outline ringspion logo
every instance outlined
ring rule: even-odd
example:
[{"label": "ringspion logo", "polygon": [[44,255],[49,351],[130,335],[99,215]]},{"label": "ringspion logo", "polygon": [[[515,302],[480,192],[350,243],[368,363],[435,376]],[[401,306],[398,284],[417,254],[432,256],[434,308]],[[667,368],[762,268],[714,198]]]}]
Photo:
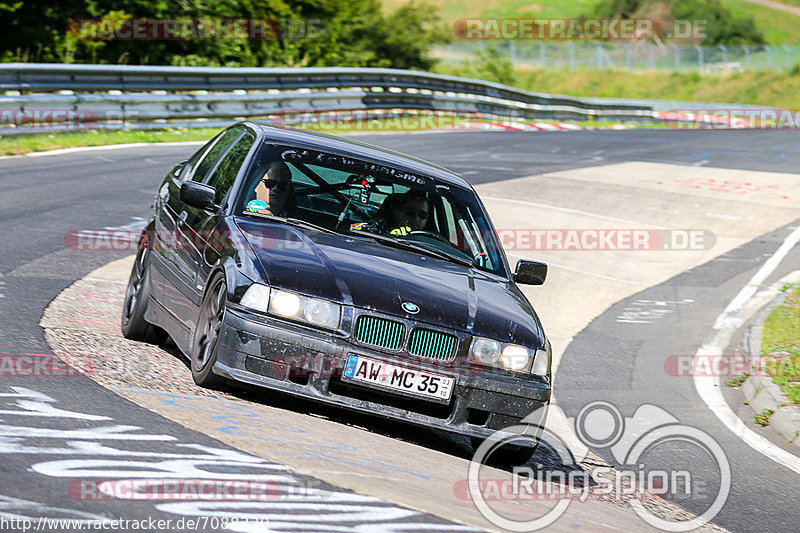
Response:
[{"label": "ringspion logo", "polygon": [[[518,424],[496,431],[478,447],[469,466],[465,495],[463,481],[455,482],[453,490],[456,497],[470,498],[484,518],[500,528],[511,531],[536,531],[550,526],[562,516],[573,502],[602,499],[625,500],[645,523],[658,529],[674,532],[690,531],[706,524],[716,516],[727,500],[731,485],[730,464],[721,446],[704,431],[684,424],[661,408],[650,404],[639,405],[631,417],[625,417],[612,403],[597,401],[585,405],[574,418],[566,416],[557,404],[548,409],[559,414],[549,418],[566,421],[565,425],[540,425],[547,417],[545,408],[533,412]],[[537,463],[535,469],[527,465],[514,467],[510,478],[496,479],[497,471],[486,467],[494,453],[509,444],[531,439],[533,435],[554,456],[544,465]],[[704,509],[696,518],[665,520],[643,504],[651,499],[667,496],[678,498],[693,498],[693,502]],[[671,468],[660,463],[656,469],[648,467],[651,457],[664,449],[701,458],[696,469],[691,469],[686,455]],[[618,467],[578,465],[590,450],[606,449],[613,457]],[[548,501],[554,504],[545,511],[506,505],[528,501]]]}]

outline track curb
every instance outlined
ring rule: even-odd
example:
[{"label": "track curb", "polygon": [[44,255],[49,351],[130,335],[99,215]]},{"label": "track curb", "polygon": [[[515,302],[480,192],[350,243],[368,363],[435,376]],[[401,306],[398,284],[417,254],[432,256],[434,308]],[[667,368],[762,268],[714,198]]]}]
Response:
[{"label": "track curb", "polygon": [[[751,374],[740,387],[745,400],[755,414],[762,414],[766,408],[774,412],[769,419],[769,427],[800,449],[800,407],[793,404],[779,386],[773,382],[771,377]],[[741,352],[751,356],[751,370],[756,371],[761,370],[754,367],[760,364],[762,331],[764,322],[771,311],[776,307],[782,304],[788,296],[788,291],[777,296],[756,315],[742,339],[741,346]]]}]

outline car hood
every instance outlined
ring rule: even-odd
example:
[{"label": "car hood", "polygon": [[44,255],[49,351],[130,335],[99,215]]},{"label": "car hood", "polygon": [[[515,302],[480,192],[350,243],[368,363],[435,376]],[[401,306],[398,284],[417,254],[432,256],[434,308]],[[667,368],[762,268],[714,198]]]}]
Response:
[{"label": "car hood", "polygon": [[[540,323],[528,301],[514,285],[496,276],[437,258],[387,246],[372,240],[332,234],[265,221],[254,221],[240,218],[235,221],[251,245],[261,267],[264,280],[268,285],[343,303],[355,307],[530,346],[543,346],[544,338]],[[419,307],[419,312],[413,315],[406,313],[401,305],[405,302],[411,302]]]}]

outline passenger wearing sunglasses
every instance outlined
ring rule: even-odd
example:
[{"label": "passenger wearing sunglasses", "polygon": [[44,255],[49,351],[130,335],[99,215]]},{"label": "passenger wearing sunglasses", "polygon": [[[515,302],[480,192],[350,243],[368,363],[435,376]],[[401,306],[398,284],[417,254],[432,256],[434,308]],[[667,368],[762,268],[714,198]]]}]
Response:
[{"label": "passenger wearing sunglasses", "polygon": [[265,175],[255,187],[256,199],[262,201],[258,203],[252,202],[248,206],[253,205],[258,206],[265,204],[263,208],[255,210],[256,212],[271,215],[285,217],[291,216],[294,209],[294,192],[291,180],[291,171],[286,163],[279,161],[271,163]]},{"label": "passenger wearing sunglasses", "polygon": [[426,226],[428,222],[429,212],[429,203],[425,194],[418,191],[409,191],[402,196],[400,201],[392,211],[392,216],[394,220],[393,229],[388,232],[392,235],[404,236],[413,231],[423,230]]}]

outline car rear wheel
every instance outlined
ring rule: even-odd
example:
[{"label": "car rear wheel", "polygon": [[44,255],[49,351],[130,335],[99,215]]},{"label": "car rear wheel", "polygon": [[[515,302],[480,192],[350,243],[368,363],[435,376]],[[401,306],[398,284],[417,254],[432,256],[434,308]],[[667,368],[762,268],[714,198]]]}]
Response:
[{"label": "car rear wheel", "polygon": [[[520,466],[526,464],[532,458],[535,453],[537,446],[528,447],[511,444],[507,444],[494,449],[484,461],[486,464],[504,467],[507,466]],[[476,451],[480,445],[484,442],[483,438],[471,437],[472,451]]]},{"label": "car rear wheel", "polygon": [[149,248],[146,242],[143,242],[139,249],[133,266],[124,298],[121,325],[122,334],[127,339],[157,344],[166,340],[167,335],[164,330],[148,322],[144,318],[149,303],[150,291],[149,264],[148,258],[149,254]]},{"label": "car rear wheel", "polygon": [[193,378],[196,384],[209,388],[217,388],[224,384],[224,379],[216,375],[211,371],[216,360],[219,341],[219,335],[224,314],[227,291],[226,283],[223,274],[217,274],[212,279],[204,296],[201,306],[191,352],[191,367]]}]

